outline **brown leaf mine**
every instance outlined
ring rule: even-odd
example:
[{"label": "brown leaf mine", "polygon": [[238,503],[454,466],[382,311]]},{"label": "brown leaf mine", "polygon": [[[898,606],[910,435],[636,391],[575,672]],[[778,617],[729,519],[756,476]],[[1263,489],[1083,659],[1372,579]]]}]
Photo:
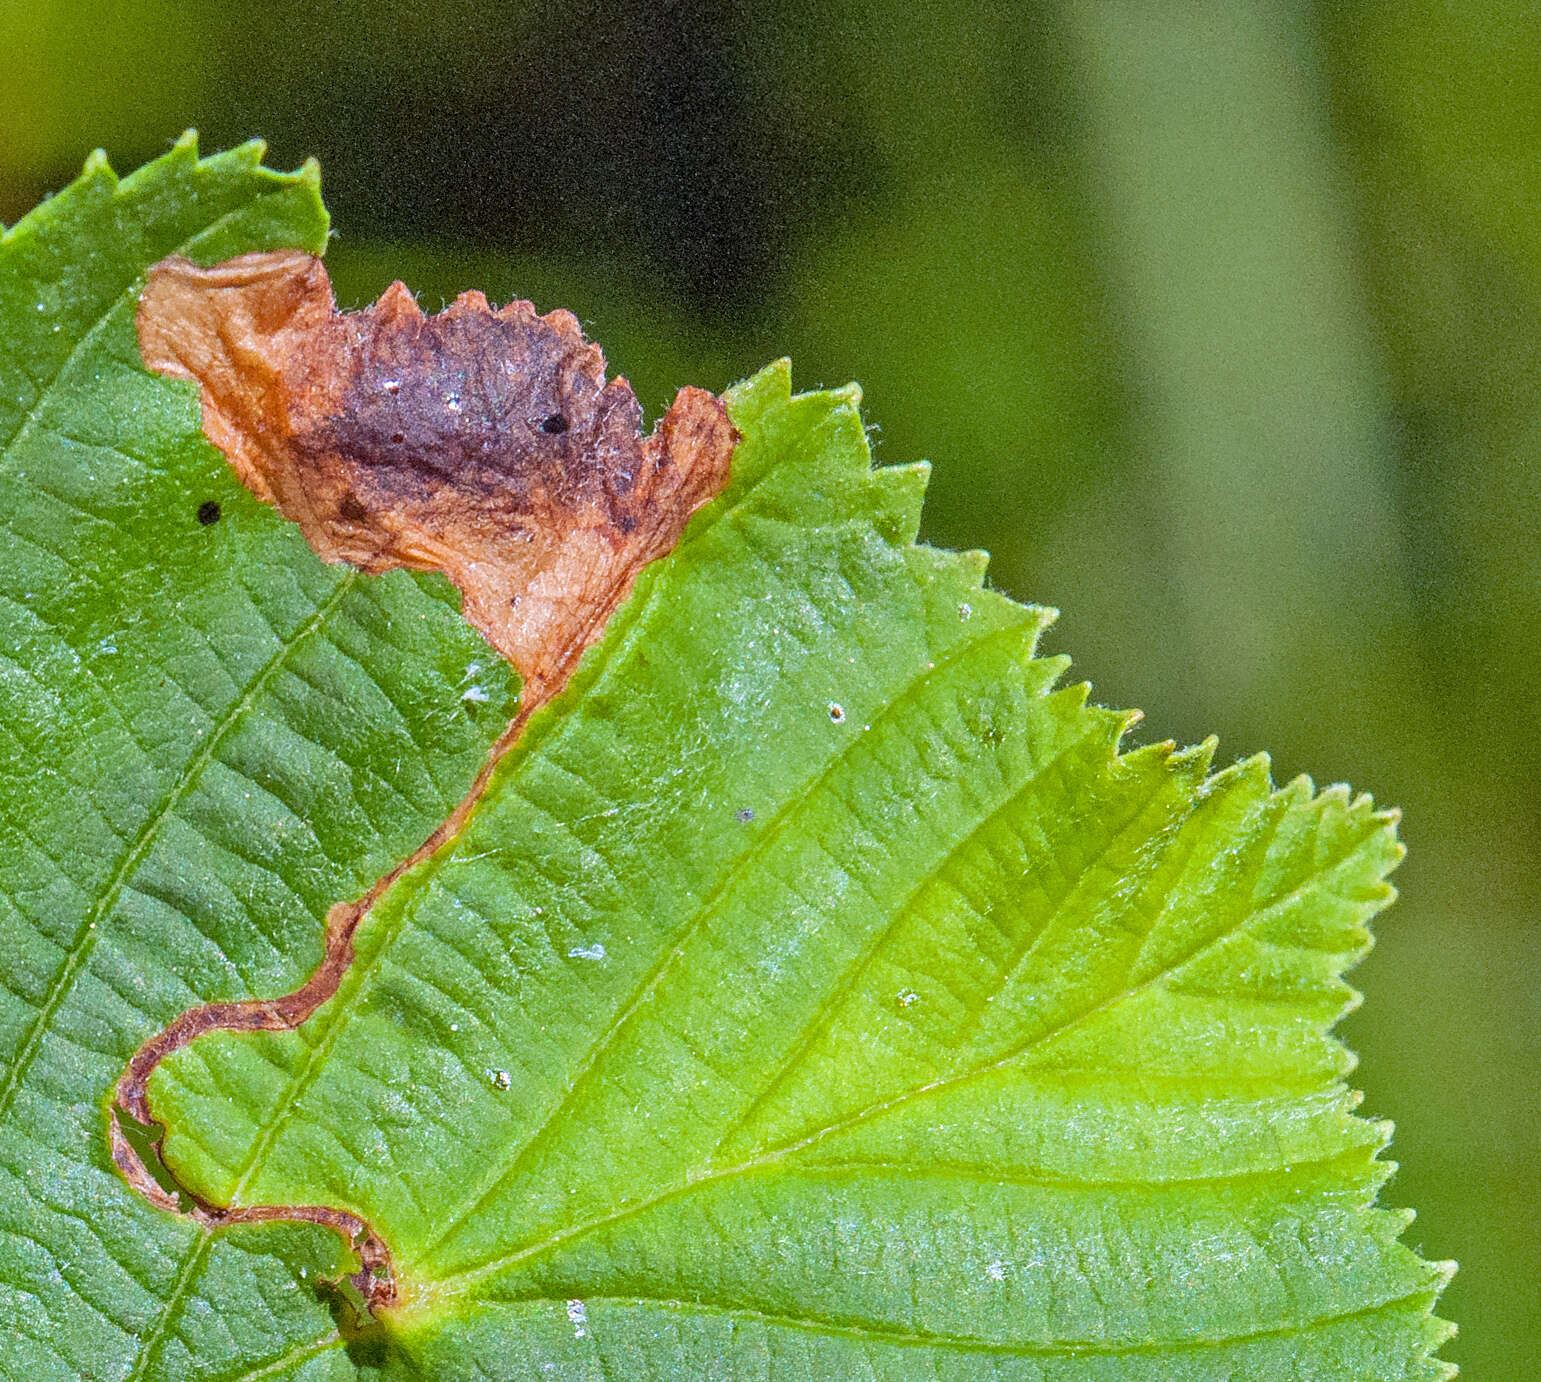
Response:
[{"label": "brown leaf mine", "polygon": [[481,293],[465,293],[441,314],[426,317],[399,281],[362,313],[339,313],[321,260],[293,251],[245,255],[207,269],[175,256],[153,267],[139,304],[136,329],[148,368],[200,384],[203,427],[251,491],[297,523],[318,555],[375,572],[399,566],[443,571],[462,592],[464,614],[522,675],[524,715],[557,692],[647,563],[672,549],[691,514],[724,486],[737,436],[719,399],[701,389],[683,388],[651,436],[641,436],[641,408],[624,378],[605,381],[603,356],[565,310],[540,316],[523,300],[494,311]]}]

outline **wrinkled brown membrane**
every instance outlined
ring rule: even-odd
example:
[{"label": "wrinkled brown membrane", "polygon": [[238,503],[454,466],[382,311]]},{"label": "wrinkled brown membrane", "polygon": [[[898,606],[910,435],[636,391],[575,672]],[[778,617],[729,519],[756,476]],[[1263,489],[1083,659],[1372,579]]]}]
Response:
[{"label": "wrinkled brown membrane", "polygon": [[399,281],[363,313],[338,313],[321,260],[291,251],[243,256],[206,270],[175,256],[154,267],[141,298],[136,327],[147,367],[201,385],[204,432],[223,450],[248,488],[296,522],[319,555],[376,573],[397,566],[443,571],[462,592],[464,614],[521,673],[527,708],[554,695],[647,563],[673,548],[689,516],[725,484],[736,434],[719,399],[701,389],[683,388],[651,436],[641,437],[641,408],[625,379],[604,380],[604,357],[566,310],[540,316],[522,300],[493,312],[482,293],[464,293],[445,312],[426,318]]},{"label": "wrinkled brown membrane", "polygon": [[[534,710],[558,692],[647,563],[673,549],[690,515],[724,486],[737,436],[719,399],[699,389],[683,388],[651,436],[641,436],[641,409],[624,378],[605,382],[603,357],[565,310],[538,316],[526,301],[493,311],[481,293],[466,293],[443,313],[426,318],[399,281],[363,313],[338,313],[322,262],[299,251],[246,255],[206,270],[176,256],[154,266],[140,301],[136,327],[146,366],[200,384],[203,428],[252,492],[298,524],[318,555],[375,573],[399,566],[443,571],[462,593],[464,614],[522,675],[520,712],[497,742],[468,794],[425,842],[356,901],[331,908],[323,960],[302,988],[280,998],[205,1005],[185,1013],[136,1052],[114,1091],[116,1110],[153,1125],[146,1086],[160,1060],[208,1031],[292,1030],[333,995],[353,959],[353,935],[373,904],[399,876],[460,831],[493,771]],[[388,1306],[397,1297],[387,1246],[359,1215],[326,1206],[221,1207],[163,1190],[114,1116],[110,1130],[112,1157],[130,1184],[154,1204],[212,1226],[280,1220],[313,1222],[333,1228],[359,1253],[361,1269],[352,1279],[372,1310]]]}]

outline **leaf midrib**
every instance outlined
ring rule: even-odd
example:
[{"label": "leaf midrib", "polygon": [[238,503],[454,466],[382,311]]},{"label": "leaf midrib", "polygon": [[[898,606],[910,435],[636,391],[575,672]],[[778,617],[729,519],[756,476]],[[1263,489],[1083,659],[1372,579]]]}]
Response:
[{"label": "leaf midrib", "polygon": [[883,1158],[797,1162],[797,1171],[810,1175],[891,1175],[912,1179],[959,1179],[990,1185],[1002,1185],[1069,1193],[1109,1193],[1152,1196],[1251,1184],[1262,1185],[1290,1177],[1303,1170],[1323,1170],[1364,1160],[1373,1149],[1373,1144],[1353,1143],[1321,1156],[1294,1159],[1274,1166],[1239,1167],[1232,1170],[1147,1179],[1079,1177],[1067,1174],[983,1166],[964,1161],[932,1159],[922,1162]]}]

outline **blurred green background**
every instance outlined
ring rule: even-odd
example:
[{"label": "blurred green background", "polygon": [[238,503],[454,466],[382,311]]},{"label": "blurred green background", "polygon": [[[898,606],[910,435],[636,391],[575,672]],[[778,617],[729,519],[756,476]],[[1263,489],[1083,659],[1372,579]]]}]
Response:
[{"label": "blurred green background", "polygon": [[576,310],[655,412],[682,382],[719,388],[786,353],[802,386],[861,380],[879,461],[935,461],[927,534],[937,543],[990,548],[996,585],[1065,611],[1049,646],[1070,651],[1103,702],[1146,709],[1145,737],[1220,735],[1225,758],[1271,748],[1278,775],[1349,781],[1406,810],[1402,897],[1357,979],[1370,1001],[1346,1023],[1369,1113],[1397,1120],[1391,1202],[1420,1208],[1409,1242],[1463,1264],[1443,1307],[1463,1331],[1446,1351],[1473,1380],[1541,1377],[1541,514],[1541,6],[1494,0],[1321,3],[1251,0],[1058,0],[980,6],[907,0],[488,3],[0,0],[0,220],[12,221],[102,146],[127,171],[196,125],[208,150],[263,134],[278,166],[318,155],[337,234],[329,256],[342,298],[358,304],[400,275],[433,307],[466,286]]}]

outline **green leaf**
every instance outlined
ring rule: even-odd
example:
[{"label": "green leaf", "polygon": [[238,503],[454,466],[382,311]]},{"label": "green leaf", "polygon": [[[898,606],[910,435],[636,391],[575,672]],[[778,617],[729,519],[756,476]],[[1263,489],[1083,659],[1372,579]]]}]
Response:
[{"label": "green leaf", "polygon": [[[375,581],[322,566],[275,514],[245,497],[199,434],[193,394],[136,368],[132,291],[147,265],[187,241],[201,258],[323,237],[313,177],[263,174],[249,149],[201,164],[185,146],[120,186],[100,167],[6,236],[0,282],[5,341],[5,455],[3,722],[9,735],[3,928],[8,1089],[0,1148],[0,1282],[19,1332],[0,1348],[3,1376],[569,1378],[1416,1379],[1444,1377],[1431,1305],[1446,1275],[1396,1242],[1407,1216],[1374,1208],[1387,1129],[1353,1116],[1346,1053],[1329,1035],[1398,853],[1392,819],[1343,789],[1273,788],[1263,759],[1208,773],[1212,748],[1117,750],[1131,717],[1092,707],[1033,646],[1049,617],[980,588],[984,559],[915,546],[924,469],[872,470],[854,390],[793,397],[783,364],[730,392],[741,442],[730,487],[639,582],[564,694],[536,715],[459,836],[400,880],[372,911],[338,995],[295,1033],[207,1035],[161,1064],[150,1086],[169,1164],[184,1187],[219,1205],[331,1204],[362,1215],[389,1243],[399,1299],[361,1333],[309,1283],[342,1270],[335,1238],[294,1224],[213,1233],[142,1205],[114,1175],[104,1147],[107,1091],[136,1046],[194,1002],[291,990],[316,962],[326,907],[359,894],[450,810],[511,710],[510,679],[460,623],[443,584],[398,573]],[[59,319],[40,295],[71,276],[94,304]],[[210,496],[225,516],[205,529],[193,515]]]}]

